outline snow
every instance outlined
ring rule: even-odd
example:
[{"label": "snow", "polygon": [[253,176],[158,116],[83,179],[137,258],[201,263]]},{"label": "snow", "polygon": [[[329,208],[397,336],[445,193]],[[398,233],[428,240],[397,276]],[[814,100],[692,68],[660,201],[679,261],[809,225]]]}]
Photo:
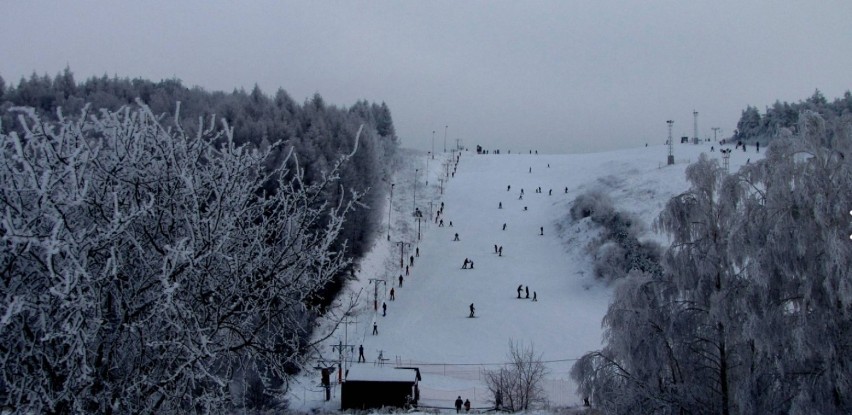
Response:
[{"label": "snow", "polygon": [[[487,408],[491,403],[482,371],[496,369],[506,362],[510,340],[533,346],[550,370],[545,387],[552,407],[578,407],[582,402],[568,373],[575,360],[587,352],[601,347],[602,321],[613,289],[594,278],[586,244],[597,235],[598,229],[588,221],[573,222],[567,214],[574,197],[594,188],[610,195],[619,210],[630,212],[650,225],[671,197],[688,189],[684,173],[688,163],[696,161],[702,152],[722,163],[718,143],[712,153],[709,143],[675,145],[675,165],[666,166],[667,146],[659,145],[592,154],[482,154],[463,150],[455,175],[444,183],[443,195],[438,178],[454,170],[441,162],[454,156],[447,152],[430,161],[426,187],[426,155],[408,150],[394,181],[390,242],[383,233],[360,266],[359,279],[346,288],[351,293],[360,293],[360,305],[350,324],[343,324],[319,349],[323,363],[336,362],[338,355],[331,345],[351,344],[357,352],[348,355],[347,367],[375,365],[380,352],[390,365],[421,368],[421,405],[450,408],[456,396],[471,400],[473,408]],[[317,373],[304,373],[292,386],[288,399],[292,410],[339,409],[339,388],[334,388],[332,402],[325,402]],[[730,170],[763,156],[751,148],[747,153],[738,148],[731,153]],[[420,251],[408,277],[400,266],[400,242],[412,244],[403,254],[405,265],[418,247]],[[418,180],[416,202],[427,218],[420,225],[422,240],[417,241],[417,223],[413,216],[415,175]],[[429,219],[431,200],[433,212],[444,202],[444,228]],[[516,298],[519,283],[538,295],[538,302]],[[358,345],[364,346],[367,363],[356,363]],[[465,257],[474,262],[474,269],[461,269]],[[378,312],[373,311],[374,288],[378,288]],[[666,243],[666,237],[649,232],[646,236]],[[468,318],[470,303],[475,303],[476,318]],[[494,253],[494,244],[504,247],[502,257]],[[396,301],[389,301],[388,290],[394,286]],[[378,326],[378,335],[371,335],[374,320]],[[382,317],[382,302],[387,303],[387,316]],[[370,279],[386,279],[376,287]],[[405,282],[400,288],[397,279],[402,273]]]},{"label": "snow", "polygon": [[409,369],[397,369],[390,366],[375,366],[360,364],[355,364],[349,369],[346,378],[347,381],[380,381],[403,382],[414,382],[416,378],[416,371]]}]

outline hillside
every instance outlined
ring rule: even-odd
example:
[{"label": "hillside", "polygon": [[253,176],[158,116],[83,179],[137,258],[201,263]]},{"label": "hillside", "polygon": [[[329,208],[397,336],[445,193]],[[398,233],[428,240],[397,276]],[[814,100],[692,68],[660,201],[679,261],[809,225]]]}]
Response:
[{"label": "hillside", "polygon": [[[586,352],[601,347],[601,321],[611,295],[611,288],[594,279],[590,259],[584,248],[599,230],[588,221],[573,222],[568,216],[571,201],[586,190],[597,189],[610,195],[619,209],[632,213],[650,224],[670,197],[687,189],[683,170],[703,152],[721,159],[718,147],[711,153],[709,144],[675,146],[676,165],[665,166],[666,146],[654,146],[591,154],[548,155],[522,154],[483,155],[462,151],[455,174],[442,186],[438,179],[448,170],[437,158],[429,161],[426,185],[426,154],[404,152],[403,168],[396,173],[389,242],[382,237],[362,263],[357,278],[346,290],[360,294],[360,306],[351,324],[343,325],[325,343],[319,352],[326,363],[338,358],[331,345],[352,344],[356,350],[347,360],[356,362],[358,346],[363,344],[368,365],[374,364],[380,352],[391,363],[421,367],[421,405],[449,408],[457,395],[471,400],[475,408],[487,408],[491,402],[480,371],[493,369],[506,360],[510,340],[532,344],[551,370],[546,387],[552,406],[578,406],[581,401],[568,374],[573,361]],[[339,408],[339,388],[330,402],[324,402],[317,373],[307,373],[292,388],[290,397],[292,409]],[[731,170],[760,156],[752,149],[732,152]],[[402,254],[405,263],[420,250],[408,277],[400,266],[400,241],[412,244]],[[431,201],[433,212],[444,203],[443,227],[428,219]],[[411,213],[416,206],[428,217],[421,223],[421,241],[417,242],[417,224]],[[528,288],[539,300],[517,299],[518,284]],[[378,286],[378,312],[373,311],[374,286],[370,279],[385,279]],[[466,257],[474,262],[474,269],[461,269]],[[470,303],[475,304],[476,318],[468,318]],[[396,300],[388,300],[390,287],[394,287]],[[414,195],[415,168],[418,176],[415,206]],[[502,257],[494,252],[494,245],[503,247]],[[382,316],[381,303],[387,303],[387,316]],[[665,239],[648,231],[647,237]],[[370,334],[376,321],[378,335]],[[402,273],[404,281],[400,288],[398,278]]]}]

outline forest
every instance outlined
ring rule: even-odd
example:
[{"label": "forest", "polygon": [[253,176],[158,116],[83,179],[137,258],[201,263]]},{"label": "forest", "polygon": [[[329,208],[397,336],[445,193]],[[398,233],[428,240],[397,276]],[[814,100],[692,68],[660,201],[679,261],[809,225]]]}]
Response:
[{"label": "forest", "polygon": [[[778,126],[762,160],[748,164],[730,175],[716,160],[703,156],[685,171],[692,188],[668,201],[653,226],[673,241],[660,258],[661,272],[650,272],[634,265],[624,277],[623,261],[596,270],[618,274],[602,278],[615,280],[615,292],[603,321],[604,341],[602,349],[585,354],[572,368],[572,377],[579,383],[578,392],[605,413],[628,414],[852,413],[852,254],[850,209],[852,205],[852,169],[846,157],[852,150],[852,116],[847,109],[839,116],[824,117],[821,113],[806,108],[791,118],[794,128]],[[594,205],[578,197],[577,210],[587,210]],[[812,97],[803,106],[815,104]],[[848,94],[841,103],[850,103]]]},{"label": "forest", "polygon": [[280,408],[289,377],[297,373],[317,321],[330,313],[335,295],[351,275],[377,233],[398,143],[388,105],[360,101],[345,109],[326,104],[319,93],[299,105],[281,88],[270,98],[255,85],[252,91],[212,92],[183,86],[179,80],[153,81],[103,76],[77,83],[68,68],[54,77],[34,75],[8,87],[0,77],[0,123],[3,218],[0,223],[2,277],[1,390],[2,407],[17,412],[84,412],[107,413],[220,411],[224,408]]},{"label": "forest", "polygon": [[[833,102],[829,102],[820,91],[816,90],[813,95],[803,101],[792,103],[776,101],[772,106],[767,106],[762,115],[757,107],[749,106],[743,111],[731,138],[734,142],[741,141],[747,143],[761,142],[765,145],[780,135],[781,131],[786,129],[795,132],[798,127],[799,114],[805,110],[817,113],[830,124],[836,124],[838,119],[849,118],[852,114],[852,93],[846,91],[842,98],[837,98]],[[833,130],[827,132],[833,135]]]}]

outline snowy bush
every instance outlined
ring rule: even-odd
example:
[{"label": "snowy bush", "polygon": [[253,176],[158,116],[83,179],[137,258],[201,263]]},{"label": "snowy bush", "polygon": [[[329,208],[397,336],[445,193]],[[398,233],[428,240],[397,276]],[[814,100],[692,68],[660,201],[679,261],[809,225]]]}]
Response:
[{"label": "snowy bush", "polygon": [[[219,412],[280,392],[304,347],[313,311],[308,300],[347,264],[342,251],[331,249],[351,205],[322,203],[321,194],[336,183],[338,161],[321,181],[308,185],[301,180],[301,170],[264,169],[270,150],[258,151],[234,145],[230,128],[214,129],[212,123],[190,136],[178,125],[167,129],[143,106],[66,118],[60,114],[57,122],[42,122],[32,110],[18,109],[24,134],[1,134],[0,168],[2,296],[0,302],[0,370],[3,407],[21,413],[152,413]],[[242,379],[250,379],[251,393],[235,397],[232,392]],[[264,191],[265,183],[279,182],[276,193]]]},{"label": "snowy bush", "polygon": [[628,214],[616,210],[611,199],[601,192],[592,191],[578,195],[572,204],[570,211],[571,216],[575,221],[588,217],[595,223],[604,228],[603,234],[589,243],[586,249],[594,259],[594,270],[596,277],[609,282],[622,278],[631,270],[635,270],[657,274],[661,272],[659,264],[662,250],[656,242],[650,241],[642,242],[637,237],[645,228],[638,219]]}]

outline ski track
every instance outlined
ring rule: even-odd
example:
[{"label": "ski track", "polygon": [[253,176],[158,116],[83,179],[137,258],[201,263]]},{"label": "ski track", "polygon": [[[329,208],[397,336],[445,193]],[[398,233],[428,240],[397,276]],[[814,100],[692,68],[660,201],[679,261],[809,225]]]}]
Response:
[{"label": "ski track", "polygon": [[[546,387],[552,406],[577,406],[582,403],[568,374],[574,359],[601,347],[602,321],[613,289],[595,280],[585,246],[600,230],[588,221],[573,222],[568,216],[571,201],[578,195],[594,188],[610,195],[619,210],[630,212],[650,226],[669,198],[688,189],[683,170],[703,152],[713,158],[721,158],[719,151],[709,152],[709,143],[675,145],[676,165],[665,166],[666,146],[652,146],[601,153],[559,155],[462,153],[456,173],[445,185],[441,196],[438,178],[448,170],[440,161],[453,157],[448,153],[429,161],[427,187],[426,155],[406,149],[395,181],[391,219],[391,242],[387,242],[387,221],[371,252],[361,262],[357,280],[348,285],[347,292],[361,292],[360,303],[353,324],[343,325],[319,349],[325,362],[338,359],[331,346],[347,341],[356,351],[347,358],[356,361],[358,345],[364,345],[367,364],[374,364],[380,351],[389,363],[421,367],[421,403],[449,407],[457,395],[470,399],[475,408],[486,408],[490,400],[481,371],[500,367],[492,363],[506,362],[510,340],[533,346],[545,361],[552,361]],[[331,402],[324,402],[316,373],[305,373],[296,379],[289,395],[292,410],[338,409],[340,389],[336,388]],[[399,265],[399,240],[412,245],[402,254],[406,265],[418,246],[420,250],[408,277]],[[730,161],[732,170],[763,154],[733,150]],[[415,174],[418,182],[416,206],[426,214],[421,224],[421,241],[417,242],[417,223],[413,216]],[[435,212],[444,202],[443,228],[428,218],[431,199]],[[536,291],[539,300],[517,299],[517,285],[530,286],[530,299]],[[374,286],[370,278],[386,279],[378,291],[378,312],[373,311]],[[475,269],[461,269],[465,257],[473,261]],[[646,237],[665,242],[666,237],[648,232]],[[468,318],[470,304],[475,303],[476,318]],[[390,286],[396,290],[396,301],[388,300]],[[502,258],[494,253],[494,245],[503,246]],[[383,301],[388,305],[386,318],[380,314]],[[378,325],[379,335],[371,335],[373,321]],[[403,287],[398,287],[398,275],[404,275]]]}]

